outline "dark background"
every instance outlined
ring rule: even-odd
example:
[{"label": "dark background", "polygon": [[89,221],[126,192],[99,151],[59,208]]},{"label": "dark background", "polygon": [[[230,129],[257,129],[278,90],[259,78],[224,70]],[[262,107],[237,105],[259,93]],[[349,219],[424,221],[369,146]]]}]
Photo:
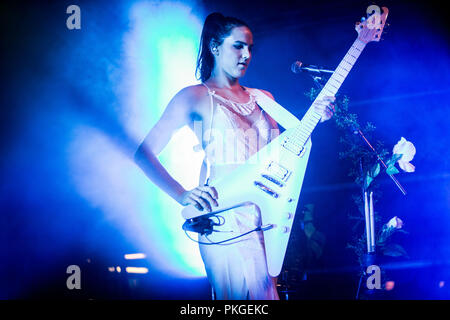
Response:
[{"label": "dark background", "polygon": [[[62,130],[65,119],[57,115],[63,112],[71,112],[91,123],[114,133],[116,140],[126,147],[130,143],[118,122],[114,120],[113,109],[105,108],[105,100],[113,107],[115,98],[101,61],[94,62],[80,54],[80,67],[71,74],[63,72],[69,61],[60,58],[76,49],[76,43],[88,36],[85,30],[103,34],[108,51],[101,42],[90,50],[95,53],[104,50],[104,60],[113,59],[120,50],[120,39],[110,36],[127,28],[127,19],[121,12],[126,2],[84,1],[3,1],[0,5],[2,38],[1,63],[2,77],[0,130],[1,148],[0,168],[1,248],[0,299],[33,298],[94,298],[209,299],[210,293],[206,280],[170,279],[164,275],[130,278],[123,274],[109,275],[99,270],[110,263],[120,264],[124,252],[134,247],[113,226],[105,222],[101,213],[74,194],[71,185],[65,182],[64,152],[58,147],[68,134]],[[416,166],[416,173],[397,175],[409,195],[403,196],[387,176],[378,177],[382,193],[375,207],[383,222],[397,215],[404,220],[408,234],[400,234],[396,239],[408,253],[408,257],[384,259],[386,277],[395,281],[395,288],[384,297],[395,299],[448,299],[450,282],[449,266],[450,244],[450,177],[448,140],[449,84],[449,50],[447,16],[441,1],[384,1],[376,4],[389,7],[388,28],[383,41],[368,44],[340,91],[350,98],[350,111],[357,114],[361,123],[371,122],[377,127],[373,138],[384,142],[389,151],[402,136],[416,145],[417,153],[412,163]],[[369,1],[232,1],[199,1],[194,9],[203,14],[215,11],[240,18],[249,24],[254,34],[255,49],[252,65],[242,83],[249,86],[269,90],[281,104],[300,117],[310,104],[304,93],[314,86],[310,76],[290,73],[290,65],[297,60],[333,69],[340,61],[356,37],[353,24],[364,15]],[[298,211],[307,203],[314,203],[314,226],[327,237],[321,256],[306,263],[304,253],[305,241],[299,219],[286,258],[287,281],[292,291],[291,298],[337,299],[354,299],[358,282],[358,265],[355,254],[345,247],[354,234],[354,222],[347,216],[358,214],[350,195],[360,192],[348,174],[350,164],[337,156],[342,147],[339,141],[340,132],[330,120],[313,133],[313,149]],[[75,35],[60,25],[66,16],[65,10],[70,3],[82,7],[87,27]],[[65,267],[74,261],[87,271],[82,292],[68,291],[65,286]],[[96,254],[112,240],[116,243],[117,255],[103,256]],[[58,104],[62,92],[74,103]],[[69,224],[70,230],[58,227]],[[356,233],[364,231],[361,225]],[[98,87],[89,86],[94,81]]]}]

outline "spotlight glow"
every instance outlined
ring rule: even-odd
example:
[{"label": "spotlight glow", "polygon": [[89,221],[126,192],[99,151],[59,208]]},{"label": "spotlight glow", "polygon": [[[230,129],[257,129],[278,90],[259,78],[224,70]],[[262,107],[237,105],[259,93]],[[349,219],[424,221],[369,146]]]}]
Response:
[{"label": "spotlight glow", "polygon": [[386,281],[385,284],[385,289],[388,291],[390,291],[394,289],[395,283],[394,281]]},{"label": "spotlight glow", "polygon": [[142,253],[136,253],[134,254],[125,254],[124,257],[126,260],[130,260],[145,259],[146,257],[146,255]]},{"label": "spotlight glow", "polygon": [[126,267],[125,271],[126,270],[127,274],[128,273],[145,274],[148,273],[148,268],[142,267]]},{"label": "spotlight glow", "polygon": [[[133,161],[133,154],[126,154],[118,148],[109,134],[91,126],[79,126],[74,132],[74,138],[69,149],[72,174],[79,193],[94,206],[101,209],[107,221],[115,224],[146,258],[152,269],[183,277],[205,277],[205,272],[197,244],[186,237],[181,227],[184,221],[181,215],[181,206],[152,183],[137,166]],[[120,101],[117,117],[130,138],[136,142],[136,148],[159,118],[171,98],[183,87],[197,83],[195,76],[195,65],[201,30],[202,20],[192,14],[192,7],[187,3],[182,4],[174,2],[148,1],[135,3],[129,10],[130,29],[124,34],[122,67],[124,76],[117,85],[117,95]],[[175,134],[159,158],[171,175],[187,189],[191,189],[198,185],[198,179],[204,152],[194,152],[193,147],[198,144],[195,134],[185,126]]]}]

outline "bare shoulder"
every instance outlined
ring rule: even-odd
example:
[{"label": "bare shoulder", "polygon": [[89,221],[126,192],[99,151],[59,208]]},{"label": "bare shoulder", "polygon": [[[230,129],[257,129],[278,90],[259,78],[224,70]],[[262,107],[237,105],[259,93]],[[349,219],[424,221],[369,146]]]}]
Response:
[{"label": "bare shoulder", "polygon": [[195,84],[197,85],[191,85],[184,88],[180,90],[177,94],[178,95],[192,99],[200,98],[201,96],[205,96],[207,93],[207,89],[204,85],[200,84]]},{"label": "bare shoulder", "polygon": [[[273,100],[275,100],[273,96],[269,91],[261,89],[257,89],[265,94]],[[255,89],[257,88],[247,88],[251,90],[257,90]]]},{"label": "bare shoulder", "polygon": [[187,109],[190,111],[194,111],[206,101],[208,95],[206,87],[200,84],[188,86],[184,88],[177,92],[177,93],[172,99],[171,103]]},{"label": "bare shoulder", "polygon": [[266,90],[260,89],[260,91],[261,91],[268,96],[273,100],[275,100],[273,96],[270,92]]}]

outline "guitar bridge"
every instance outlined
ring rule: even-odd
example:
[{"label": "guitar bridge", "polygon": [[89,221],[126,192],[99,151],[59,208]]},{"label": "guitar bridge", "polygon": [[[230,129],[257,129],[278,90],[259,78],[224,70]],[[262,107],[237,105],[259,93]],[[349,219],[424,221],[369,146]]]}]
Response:
[{"label": "guitar bridge", "polygon": [[274,198],[278,198],[279,196],[279,194],[262,183],[258,181],[254,181],[255,186],[256,186],[260,189]]},{"label": "guitar bridge", "polygon": [[275,178],[271,176],[266,174],[262,174],[261,176],[271,182],[280,187],[284,187],[284,183]]}]

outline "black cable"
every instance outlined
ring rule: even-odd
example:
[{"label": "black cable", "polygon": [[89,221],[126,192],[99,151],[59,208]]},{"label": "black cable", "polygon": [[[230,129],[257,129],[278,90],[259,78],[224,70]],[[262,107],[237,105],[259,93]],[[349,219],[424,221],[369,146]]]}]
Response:
[{"label": "black cable", "polygon": [[188,238],[197,243],[205,245],[215,245],[220,244],[237,239],[253,232],[262,230],[261,226],[259,226],[254,229],[239,235],[234,237],[217,242],[204,242],[198,241],[189,236],[189,235],[187,232],[187,230],[184,230]]}]

